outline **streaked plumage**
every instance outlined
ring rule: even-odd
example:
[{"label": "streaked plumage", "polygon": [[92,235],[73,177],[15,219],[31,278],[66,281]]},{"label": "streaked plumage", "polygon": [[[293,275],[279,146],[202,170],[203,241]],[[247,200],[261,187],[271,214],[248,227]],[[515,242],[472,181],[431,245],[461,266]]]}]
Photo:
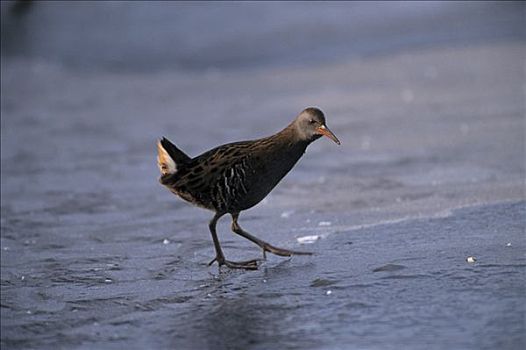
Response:
[{"label": "streaked plumage", "polygon": [[161,175],[160,182],[174,193],[187,201],[216,213],[210,224],[210,228],[216,249],[216,259],[220,265],[225,265],[236,268],[258,268],[255,260],[242,263],[236,263],[225,260],[215,233],[215,224],[220,217],[228,213],[233,217],[233,231],[258,244],[266,251],[281,255],[306,254],[278,248],[256,238],[241,229],[237,223],[239,213],[259,203],[293,167],[301,157],[310,143],[325,134],[339,144],[338,140],[326,126],[324,115],[319,109],[310,107],[306,109],[286,128],[274,135],[256,140],[230,143],[212,149],[192,159],[164,137],[158,144],[158,162]]}]

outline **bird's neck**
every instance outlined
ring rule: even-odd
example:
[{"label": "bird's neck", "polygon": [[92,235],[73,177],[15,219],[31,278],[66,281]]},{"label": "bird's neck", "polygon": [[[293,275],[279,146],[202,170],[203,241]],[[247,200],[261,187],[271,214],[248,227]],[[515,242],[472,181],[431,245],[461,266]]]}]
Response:
[{"label": "bird's neck", "polygon": [[277,133],[258,142],[261,147],[257,151],[263,153],[266,163],[273,165],[265,170],[271,175],[268,175],[276,181],[272,183],[272,187],[288,173],[303,155],[309,143],[297,137],[293,129],[288,127]]},{"label": "bird's neck", "polygon": [[300,137],[294,124],[295,123],[291,123],[285,128],[273,136],[276,138],[278,144],[282,144],[284,146],[288,148],[295,149],[299,148],[305,150],[308,145],[313,141],[309,140],[305,140]]},{"label": "bird's neck", "polygon": [[291,124],[284,129],[269,138],[273,140],[270,144],[273,149],[268,152],[281,161],[285,167],[292,167],[301,157],[305,153],[307,146],[312,142],[300,139],[298,136],[296,130]]}]

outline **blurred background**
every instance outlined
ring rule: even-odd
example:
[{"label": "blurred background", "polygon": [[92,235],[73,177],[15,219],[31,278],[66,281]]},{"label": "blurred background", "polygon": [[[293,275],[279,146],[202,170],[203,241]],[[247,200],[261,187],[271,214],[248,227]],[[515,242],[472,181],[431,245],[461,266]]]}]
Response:
[{"label": "blurred background", "polygon": [[[1,1],[1,348],[181,348],[214,349],[285,348],[348,349],[350,343],[361,349],[448,349],[453,348],[522,349],[526,341],[524,327],[525,171],[526,3],[521,1],[291,2]],[[315,251],[314,257],[287,259],[270,257],[258,272],[220,273],[205,264],[215,255],[206,224],[212,214],[187,205],[159,185],[155,142],[164,135],[193,157],[222,143],[266,136],[281,130],[306,106],[320,106],[342,146],[323,139],[312,144],[303,159],[264,201],[241,215],[240,225],[274,245]],[[218,228],[229,260],[251,259],[261,253],[247,242],[231,235],[226,218]],[[313,244],[301,248],[298,239],[307,236]],[[466,265],[466,256],[477,256],[477,265]]]},{"label": "blurred background", "polygon": [[524,4],[520,2],[390,2],[263,2],[258,4],[251,2],[110,2],[76,2],[2,1],[2,57],[31,57],[78,69],[100,69],[114,71],[141,71],[229,69],[238,69],[271,66],[289,66],[339,62],[391,53],[409,49],[451,45],[459,46],[497,40],[519,40],[524,38]]}]

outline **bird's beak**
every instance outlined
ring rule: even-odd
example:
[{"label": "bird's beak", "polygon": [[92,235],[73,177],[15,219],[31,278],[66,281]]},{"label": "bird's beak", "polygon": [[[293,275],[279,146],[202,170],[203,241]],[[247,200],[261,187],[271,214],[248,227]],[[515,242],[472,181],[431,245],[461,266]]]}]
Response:
[{"label": "bird's beak", "polygon": [[337,137],[333,134],[331,130],[326,127],[325,125],[321,125],[321,126],[317,128],[317,132],[322,135],[326,136],[331,139],[336,143],[339,145],[341,144]]}]

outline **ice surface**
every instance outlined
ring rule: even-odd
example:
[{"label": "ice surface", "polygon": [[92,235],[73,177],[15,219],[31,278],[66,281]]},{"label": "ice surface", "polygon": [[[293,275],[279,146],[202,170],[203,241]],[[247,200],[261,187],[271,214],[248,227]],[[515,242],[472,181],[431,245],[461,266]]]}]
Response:
[{"label": "ice surface", "polygon": [[[446,2],[362,3],[244,3],[237,7],[227,3],[176,3],[159,12],[161,4],[104,2],[92,8],[89,3],[35,2],[26,16],[11,17],[10,2],[2,2],[1,121],[1,347],[8,349],[123,349],[275,349],[345,349],[349,347],[373,349],[519,349],[524,347],[525,204],[524,199],[524,2]],[[223,143],[270,135],[289,123],[300,109],[315,104],[326,112],[328,125],[342,141],[341,147],[323,138],[312,144],[297,165],[261,204],[240,214],[240,225],[258,237],[283,248],[312,250],[313,256],[277,257],[269,254],[257,272],[230,271],[206,265],[215,255],[207,224],[214,214],[185,204],[159,185],[155,154],[155,140],[165,135],[192,156]],[[219,222],[218,233],[228,260],[261,258],[260,248],[232,233],[226,216]],[[296,238],[318,237],[307,247]],[[478,262],[470,266],[464,259],[477,256]]]}]

